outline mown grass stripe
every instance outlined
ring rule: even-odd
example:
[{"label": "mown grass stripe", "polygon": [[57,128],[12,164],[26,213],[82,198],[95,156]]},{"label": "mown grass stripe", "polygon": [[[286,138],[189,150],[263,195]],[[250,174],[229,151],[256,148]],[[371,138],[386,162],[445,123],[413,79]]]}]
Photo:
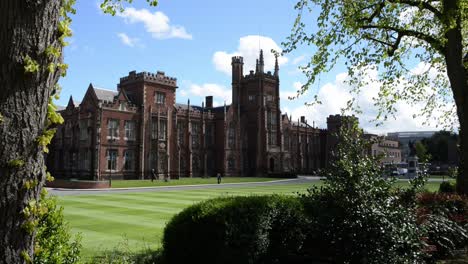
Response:
[{"label": "mown grass stripe", "polygon": [[83,235],[84,257],[101,254],[104,250],[113,248],[123,241],[125,236],[128,240],[128,245],[131,249],[138,250],[142,249],[146,244],[154,248],[159,246],[164,227],[174,214],[195,203],[211,198],[223,196],[256,195],[279,193],[293,195],[298,192],[304,192],[311,184],[285,184],[280,185],[228,188],[216,188],[181,190],[174,190],[151,192],[118,193],[94,195],[62,196],[58,198],[60,203],[64,208],[65,217],[69,221],[74,233],[81,232]]},{"label": "mown grass stripe", "polygon": [[77,221],[80,217],[89,219],[88,218],[96,221],[101,220],[108,222],[110,224],[118,223],[152,227],[156,226],[160,227],[164,227],[164,221],[159,221],[163,219],[168,219],[176,212],[168,213],[150,212],[137,214],[128,210],[123,210],[119,212],[99,211],[96,210],[90,214],[89,211],[85,213],[73,211],[74,212],[68,212],[68,216],[75,218]]},{"label": "mown grass stripe", "polygon": [[101,227],[100,231],[84,228],[74,228],[74,232],[75,234],[79,233],[83,234],[83,239],[82,243],[86,245],[83,249],[83,257],[88,258],[97,253],[95,252],[101,252],[112,249],[120,243],[124,242],[128,244],[132,248],[136,248],[140,249],[144,247],[158,248],[160,239],[161,239],[160,234],[163,231],[159,229],[155,229],[153,233],[146,230],[143,232],[137,232],[141,235],[137,236],[131,235],[135,232],[130,233],[122,232],[117,233],[117,232],[112,233],[108,232],[109,230]]},{"label": "mown grass stripe", "polygon": [[76,207],[88,208],[93,206],[104,207],[108,206],[111,207],[123,207],[131,209],[131,208],[152,210],[155,206],[169,204],[177,207],[180,205],[181,208],[185,207],[194,203],[194,200],[185,200],[178,198],[170,199],[166,198],[162,199],[158,198],[150,204],[143,204],[136,199],[124,199],[116,200],[110,199],[94,200],[85,198],[80,201],[75,201],[80,204]]}]

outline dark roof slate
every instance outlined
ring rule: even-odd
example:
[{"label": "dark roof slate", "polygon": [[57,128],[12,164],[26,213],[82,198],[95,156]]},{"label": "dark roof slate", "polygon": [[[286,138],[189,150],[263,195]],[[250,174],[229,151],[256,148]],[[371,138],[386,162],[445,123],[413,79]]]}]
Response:
[{"label": "dark roof slate", "polygon": [[102,101],[107,101],[111,102],[115,99],[113,98],[119,94],[117,93],[119,92],[106,89],[95,87],[93,87],[95,92],[98,99]]}]

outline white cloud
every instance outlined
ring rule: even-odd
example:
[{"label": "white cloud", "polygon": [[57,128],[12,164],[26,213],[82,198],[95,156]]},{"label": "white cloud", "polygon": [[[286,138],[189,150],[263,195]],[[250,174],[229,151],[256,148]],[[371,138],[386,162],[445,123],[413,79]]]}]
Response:
[{"label": "white cloud", "polygon": [[139,39],[137,38],[132,38],[127,35],[128,34],[122,33],[118,33],[117,35],[120,39],[123,44],[128,46],[131,47],[135,47],[136,44],[139,43]]},{"label": "white cloud", "polygon": [[224,104],[224,100],[223,102],[217,101],[213,101],[213,107],[217,107],[225,105]]},{"label": "white cloud", "polygon": [[186,90],[186,95],[201,96],[203,101],[205,96],[213,96],[214,101],[214,105],[220,105],[219,101],[222,101],[223,105],[225,100],[227,104],[230,104],[232,95],[231,89],[218,84],[210,83],[200,84],[202,85],[194,84],[188,84],[188,88],[183,90]]},{"label": "white cloud", "polygon": [[[346,81],[348,77],[346,73],[342,73],[337,75],[334,82],[327,83],[320,88],[317,94],[322,104],[311,106],[302,105],[297,107],[284,108],[288,115],[292,115],[293,120],[297,120],[301,116],[306,116],[310,124],[315,120],[315,124],[322,128],[326,128],[326,119],[329,115],[340,114],[342,108],[346,107],[347,101],[354,97],[363,112],[358,115],[361,126],[367,131],[373,133],[381,134],[394,131],[409,131],[434,130],[439,129],[434,123],[427,125],[422,125],[426,118],[417,115],[414,119],[413,114],[418,114],[420,110],[423,106],[422,103],[409,104],[403,101],[398,101],[395,105],[397,111],[396,118],[390,117],[381,125],[376,127],[376,123],[372,122],[377,116],[378,110],[374,103],[374,98],[378,97],[379,87],[379,82],[375,81],[377,77],[377,70],[367,70],[367,77],[369,81],[369,85],[362,87],[361,92],[358,96],[353,96],[349,93],[350,88]],[[431,117],[436,117],[441,115],[442,111],[435,110]],[[419,71],[422,66],[418,65],[413,71]]]},{"label": "white cloud", "polygon": [[[284,101],[291,101],[290,98],[294,98],[297,97],[298,92],[301,88],[303,84],[301,82],[297,81],[292,84],[293,89],[291,90],[280,91],[280,99]],[[303,95],[303,96],[309,93],[306,91]]]},{"label": "white cloud", "polygon": [[188,94],[186,90],[180,90],[177,92],[179,92],[181,96],[185,97],[189,95]]},{"label": "white cloud", "polygon": [[125,9],[125,11],[116,15],[121,16],[128,23],[134,24],[135,23],[143,23],[145,28],[147,32],[151,34],[153,38],[158,39],[180,38],[185,39],[192,39],[192,34],[187,33],[186,29],[182,26],[175,25],[171,25],[169,17],[162,12],[159,11],[152,13],[146,9],[137,9],[130,7]]},{"label": "white cloud", "polygon": [[[259,48],[263,49],[264,55],[265,71],[273,71],[275,62],[274,55],[270,52],[272,49],[276,51],[281,52],[282,49],[278,46],[274,40],[268,37],[256,35],[249,35],[240,38],[238,49],[234,52],[218,51],[214,53],[212,60],[216,69],[229,75],[231,74],[231,58],[234,56],[242,56],[244,59],[244,74],[248,73],[251,70],[255,70],[256,61],[259,57]],[[286,57],[282,56],[277,59],[280,66],[286,64],[289,59]]]},{"label": "white cloud", "polygon": [[293,59],[292,64],[295,65],[296,65],[305,60],[306,56],[304,55],[300,55],[302,56],[299,56]]},{"label": "white cloud", "polygon": [[293,87],[296,91],[301,89],[303,84],[300,82],[297,81],[293,83]]}]

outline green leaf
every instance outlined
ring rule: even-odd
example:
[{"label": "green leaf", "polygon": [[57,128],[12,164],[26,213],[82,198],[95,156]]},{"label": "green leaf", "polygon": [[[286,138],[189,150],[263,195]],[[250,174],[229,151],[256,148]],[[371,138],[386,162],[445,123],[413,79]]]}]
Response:
[{"label": "green leaf", "polygon": [[28,55],[27,54],[24,58],[24,68],[26,73],[35,73],[39,71],[40,67],[38,62],[34,60]]}]

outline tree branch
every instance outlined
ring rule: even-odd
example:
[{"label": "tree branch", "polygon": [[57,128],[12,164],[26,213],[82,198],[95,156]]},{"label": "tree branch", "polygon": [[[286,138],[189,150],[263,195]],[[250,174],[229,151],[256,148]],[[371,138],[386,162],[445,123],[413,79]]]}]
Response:
[{"label": "tree branch", "polygon": [[[374,11],[369,17],[361,19],[361,22],[372,22],[372,21],[376,16],[380,14],[385,5],[383,1],[382,3],[378,4],[377,8]],[[369,6],[370,7],[365,7],[367,8],[371,7]]]},{"label": "tree branch", "polygon": [[386,42],[382,40],[377,39],[370,36],[372,35],[368,34],[367,34],[363,37],[366,39],[371,40],[386,46],[392,47],[393,45],[393,44]]},{"label": "tree branch", "polygon": [[431,11],[436,17],[442,20],[443,16],[442,12],[441,12],[436,8],[427,2],[423,1],[413,0],[387,0],[388,2],[393,3],[400,3],[410,5],[408,6],[419,7]]},{"label": "tree branch", "polygon": [[405,36],[405,35],[399,32],[398,31],[398,35],[396,40],[388,52],[389,57],[390,56],[393,56],[395,52],[398,48],[400,43],[403,36]]},{"label": "tree branch", "polygon": [[[445,48],[443,44],[437,39],[431,36],[417,31],[406,29],[391,26],[379,25],[364,25],[360,27],[363,29],[373,29],[390,30],[398,33],[398,36],[397,40],[399,45],[398,37],[401,41],[402,36],[410,36],[425,41],[429,44],[435,49],[440,52],[443,53],[445,52]],[[394,48],[396,51],[397,46],[396,48]]]}]

